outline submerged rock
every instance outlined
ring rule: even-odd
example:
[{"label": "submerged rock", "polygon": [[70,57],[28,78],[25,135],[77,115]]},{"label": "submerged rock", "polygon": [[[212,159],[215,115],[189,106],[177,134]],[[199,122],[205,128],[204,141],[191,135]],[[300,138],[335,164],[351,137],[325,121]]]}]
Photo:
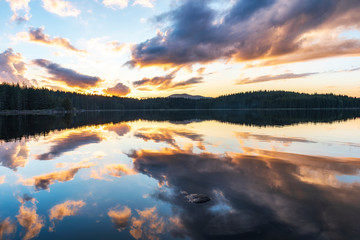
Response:
[{"label": "submerged rock", "polygon": [[211,200],[211,198],[203,194],[189,194],[184,197],[186,198],[188,202],[198,204],[205,203]]}]

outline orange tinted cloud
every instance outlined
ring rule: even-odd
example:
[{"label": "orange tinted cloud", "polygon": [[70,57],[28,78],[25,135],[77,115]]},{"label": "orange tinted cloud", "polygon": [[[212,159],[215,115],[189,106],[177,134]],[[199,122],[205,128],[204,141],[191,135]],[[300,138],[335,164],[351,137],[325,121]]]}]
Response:
[{"label": "orange tinted cloud", "polygon": [[17,23],[21,23],[25,21],[28,21],[30,18],[31,17],[29,13],[30,10],[29,5],[30,0],[5,0],[10,3],[10,7],[13,13],[13,15],[11,18],[12,21],[16,21]]},{"label": "orange tinted cloud", "polygon": [[50,188],[48,187],[56,182],[56,181],[61,182],[66,182],[72,180],[78,172],[80,170],[85,168],[89,168],[95,165],[91,164],[86,164],[88,165],[83,165],[72,168],[68,170],[53,172],[52,173],[34,177],[30,179],[24,180],[20,180],[24,185],[29,186],[34,185],[35,189],[38,190],[45,190]]},{"label": "orange tinted cloud", "polygon": [[169,128],[160,128],[156,129],[142,129],[134,134],[134,136],[142,139],[145,141],[164,142],[176,148],[180,148],[176,142],[175,138],[178,137],[183,137],[195,142],[200,142],[204,141],[202,135],[189,131],[185,129],[181,129],[177,130]]},{"label": "orange tinted cloud", "polygon": [[72,51],[81,52],[85,52],[87,51],[77,49],[77,48],[72,45],[69,40],[61,37],[56,37],[52,38],[48,35],[44,33],[44,28],[30,28],[29,31],[29,40],[33,42],[44,43],[42,44],[50,45],[54,45],[59,46]]},{"label": "orange tinted cloud", "polygon": [[118,231],[122,231],[128,226],[131,215],[131,209],[130,209],[126,206],[121,209],[115,209],[109,210],[108,215]]},{"label": "orange tinted cloud", "polygon": [[23,167],[27,164],[29,155],[29,151],[30,151],[25,141],[21,141],[19,142],[6,142],[0,143],[0,162],[2,166],[9,168],[15,171],[16,171],[18,167]]},{"label": "orange tinted cloud", "polygon": [[112,50],[116,52],[121,52],[119,51],[123,50],[126,45],[126,44],[118,42],[119,41],[111,41],[113,42],[108,42],[107,44],[111,49]]},{"label": "orange tinted cloud", "polygon": [[131,221],[132,221],[132,225],[130,230],[130,234],[136,239],[150,239],[154,240],[159,239],[158,235],[163,233],[165,228],[165,223],[162,217],[160,219],[156,211],[156,207],[152,207],[154,208],[148,208],[142,211],[138,210],[136,210],[139,216],[139,218],[133,217]]},{"label": "orange tinted cloud", "polygon": [[245,139],[253,138],[253,139],[266,142],[270,142],[274,141],[276,142],[291,143],[295,142],[310,143],[314,143],[314,142],[303,138],[289,137],[282,137],[269,135],[259,134],[255,134],[248,132],[236,132],[235,134],[240,140]]},{"label": "orange tinted cloud", "polygon": [[195,85],[202,83],[203,78],[201,77],[197,77],[191,78],[187,80],[178,82],[174,82],[176,72],[180,69],[178,69],[164,76],[159,76],[151,78],[144,78],[140,80],[133,82],[133,85],[139,90],[145,90],[146,92],[146,87],[153,87],[159,90],[181,89],[184,89],[189,88]]},{"label": "orange tinted cloud", "polygon": [[132,169],[128,168],[126,165],[122,164],[112,164],[114,165],[110,165],[106,166],[107,171],[110,176],[119,177],[120,177],[124,175],[132,175],[137,173]]},{"label": "orange tinted cloud", "polygon": [[71,16],[75,17],[79,15],[81,13],[70,1],[58,0],[42,0],[43,2],[43,6],[46,10],[50,12],[58,15],[62,17],[66,17]]},{"label": "orange tinted cloud", "polygon": [[[50,209],[50,212],[49,217],[50,221],[55,220],[61,221],[65,217],[72,216],[76,215],[79,210],[84,206],[86,205],[85,202],[81,201],[75,201],[69,200],[61,204],[56,205]],[[54,221],[48,230],[53,231],[55,226],[55,225]]]},{"label": "orange tinted cloud", "polygon": [[0,176],[0,184],[6,183],[5,182],[5,177],[7,176]]},{"label": "orange tinted cloud", "polygon": [[110,95],[119,96],[124,96],[128,95],[131,91],[131,89],[127,86],[122,83],[117,83],[114,87],[108,88],[104,90],[105,93]]},{"label": "orange tinted cloud", "polygon": [[120,177],[128,175],[133,175],[138,173],[124,164],[113,164],[111,165],[107,165],[103,168],[98,171],[93,170],[90,177],[96,179],[104,179],[104,175],[108,175],[114,177]]},{"label": "orange tinted cloud", "polygon": [[86,205],[85,202],[81,201],[75,201],[69,200],[61,204],[56,205],[52,208],[50,210],[50,214],[49,216],[50,220],[55,220],[53,219],[59,220],[63,220],[64,217],[70,216],[74,216],[82,207]]},{"label": "orange tinted cloud", "polygon": [[128,124],[124,123],[117,123],[119,124],[109,125],[107,126],[103,129],[110,131],[116,132],[117,135],[122,136],[129,132],[131,129],[131,128]]},{"label": "orange tinted cloud", "polygon": [[31,81],[24,77],[24,76],[26,69],[26,65],[21,54],[19,53],[14,53],[13,49],[9,48],[8,49],[1,53],[0,54],[0,82],[11,83],[17,83],[27,85],[31,85]]},{"label": "orange tinted cloud", "polygon": [[36,212],[36,207],[29,208],[22,205],[19,210],[19,214],[16,216],[20,225],[26,230],[25,236],[22,239],[27,240],[35,237],[39,234],[41,230],[44,225],[44,221]]},{"label": "orange tinted cloud", "polygon": [[54,145],[52,146],[51,147],[49,152],[38,155],[36,155],[36,159],[41,160],[51,160],[62,155],[63,153],[67,152],[72,151],[82,146],[93,143],[97,143],[101,141],[103,139],[102,138],[99,134],[90,132],[83,131],[81,132],[71,133],[65,137],[59,138],[54,141]]},{"label": "orange tinted cloud", "polygon": [[[160,16],[157,20],[168,26],[163,32],[132,47],[132,58],[127,64],[142,67],[158,65],[163,66],[178,67],[191,65],[197,63],[207,63],[222,60],[246,61],[255,60],[268,60],[267,65],[299,61],[303,61],[320,58],[347,55],[360,55],[360,39],[347,40],[334,31],[339,29],[344,30],[358,29],[360,18],[358,14],[360,7],[360,2],[351,0],[335,1],[272,0],[262,1],[244,1],[238,0],[232,1],[232,5],[225,11],[213,7],[210,1],[188,1],[182,1],[165,15]],[[326,32],[322,35],[312,39],[310,35],[319,32]],[[337,35],[331,39],[328,37],[335,34]]]},{"label": "orange tinted cloud", "polygon": [[289,63],[300,62],[316,59],[326,58],[340,56],[360,56],[360,41],[355,39],[345,40],[340,40],[334,39],[336,40],[326,40],[322,43],[317,45],[303,47],[303,48],[290,54],[282,56],[278,56],[278,57],[260,62],[261,63],[255,66],[269,66]]},{"label": "orange tinted cloud", "polygon": [[45,59],[36,59],[31,62],[36,65],[43,68],[47,71],[50,76],[49,80],[65,83],[67,86],[72,87],[77,87],[86,89],[88,88],[97,86],[102,80],[101,78],[95,76],[91,76],[83,74],[80,73],[72,69],[62,67],[61,65],[57,64]]},{"label": "orange tinted cloud", "polygon": [[305,78],[312,75],[316,74],[318,73],[305,73],[301,74],[287,73],[283,73],[285,74],[273,75],[265,75],[254,78],[247,78],[241,79],[236,82],[236,84],[240,85],[256,83],[272,81],[285,80],[290,79],[294,79]]},{"label": "orange tinted cloud", "polygon": [[8,235],[14,233],[16,229],[16,225],[10,222],[9,218],[7,218],[1,222],[0,223],[0,239],[3,239],[4,235]]}]

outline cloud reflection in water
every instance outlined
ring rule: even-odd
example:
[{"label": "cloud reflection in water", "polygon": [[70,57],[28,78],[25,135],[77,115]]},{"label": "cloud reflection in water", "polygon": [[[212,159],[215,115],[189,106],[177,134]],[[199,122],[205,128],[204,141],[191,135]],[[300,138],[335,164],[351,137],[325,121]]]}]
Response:
[{"label": "cloud reflection in water", "polygon": [[[334,184],[335,176],[339,174],[358,174],[360,167],[360,159],[335,158],[329,157],[313,156],[271,151],[260,151],[258,155],[251,155],[232,153],[225,155],[219,155],[205,152],[198,154],[188,151],[169,149],[164,149],[160,151],[140,150],[129,155],[133,158],[135,169],[139,172],[155,178],[160,182],[166,181],[173,194],[167,194],[160,190],[155,196],[169,203],[174,207],[181,209],[179,217],[189,236],[201,239],[209,239],[224,236],[239,236],[257,235],[265,238],[280,237],[284,234],[299,239],[306,239],[306,237],[325,239],[339,239],[340,236],[352,239],[354,233],[359,233],[358,223],[351,217],[360,218],[354,212],[360,213],[357,201],[360,196],[360,184],[347,184],[338,182]],[[211,196],[217,191],[221,191],[231,209],[220,213],[211,211],[211,207],[196,207],[188,204],[181,195],[181,191],[201,193]],[[215,200],[208,203],[213,207],[217,202],[215,196]]]}]

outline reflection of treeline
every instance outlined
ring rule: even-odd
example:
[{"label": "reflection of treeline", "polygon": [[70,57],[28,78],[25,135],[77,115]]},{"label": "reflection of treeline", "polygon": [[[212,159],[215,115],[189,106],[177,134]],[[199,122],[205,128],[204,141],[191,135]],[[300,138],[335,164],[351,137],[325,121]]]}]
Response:
[{"label": "reflection of treeline", "polygon": [[7,140],[19,139],[25,137],[45,135],[54,130],[59,130],[84,126],[132,121],[141,119],[152,121],[169,121],[175,123],[181,123],[183,124],[195,121],[215,120],[226,123],[250,125],[255,126],[281,126],[302,123],[315,122],[329,122],[346,120],[360,117],[360,110],[280,110],[276,111],[272,110],[224,110],[201,110],[183,111],[127,111],[105,112],[86,112],[75,115],[42,115],[44,116],[32,115],[4,116],[0,117],[0,139]]},{"label": "reflection of treeline", "polygon": [[38,89],[23,87],[16,85],[0,84],[0,110],[28,110],[49,109],[70,110],[74,107],[77,109],[91,110],[128,109],[228,109],[251,108],[360,108],[360,99],[346,96],[327,94],[308,94],[280,91],[264,91],[241,93],[223,96],[215,98],[192,99],[178,98],[151,98],[139,100],[139,99],[128,98],[110,97],[95,95],[83,95],[83,94],[49,90],[47,89]]}]

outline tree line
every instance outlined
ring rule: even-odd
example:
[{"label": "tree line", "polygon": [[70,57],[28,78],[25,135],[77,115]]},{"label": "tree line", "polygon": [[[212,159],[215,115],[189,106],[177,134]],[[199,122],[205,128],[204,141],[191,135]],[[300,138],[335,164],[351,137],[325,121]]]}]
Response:
[{"label": "tree line", "polygon": [[37,115],[10,115],[0,116],[0,140],[10,141],[23,139],[23,137],[28,138],[35,136],[45,136],[55,130],[71,129],[86,126],[100,125],[110,123],[125,123],[138,120],[159,121],[157,122],[167,121],[185,124],[193,122],[214,120],[229,124],[235,124],[260,127],[284,126],[303,123],[330,123],[336,121],[344,121],[360,117],[360,109],[333,109],[313,110],[309,109],[299,110],[271,110],[267,111],[250,109],[248,110],[226,110],[220,111],[214,110],[186,110],[164,111],[160,110],[148,111],[143,110],[133,111],[117,111],[113,112],[101,111],[87,111],[76,114],[59,114]]},{"label": "tree line", "polygon": [[17,85],[12,85],[4,83],[0,85],[0,110],[43,110],[47,109],[58,110],[113,110],[138,109],[142,110],[161,109],[232,109],[255,108],[360,108],[360,98],[356,98],[343,95],[325,94],[310,94],[282,91],[258,91],[241,93],[226,95],[214,98],[191,99],[185,98],[153,98],[141,99],[111,96],[93,95],[89,95],[72,92],[57,91],[41,88],[24,87]]}]

